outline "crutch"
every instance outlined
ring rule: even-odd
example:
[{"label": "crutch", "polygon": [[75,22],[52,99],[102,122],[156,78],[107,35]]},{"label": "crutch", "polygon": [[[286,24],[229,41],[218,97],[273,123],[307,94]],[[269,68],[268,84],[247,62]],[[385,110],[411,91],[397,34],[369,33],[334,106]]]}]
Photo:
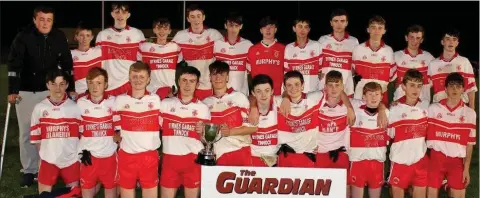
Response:
[{"label": "crutch", "polygon": [[6,115],[3,139],[1,155],[0,164],[0,181],[2,176],[3,171],[3,167],[4,157],[6,143],[8,127],[10,114],[11,105],[9,102],[7,106],[7,111]]}]

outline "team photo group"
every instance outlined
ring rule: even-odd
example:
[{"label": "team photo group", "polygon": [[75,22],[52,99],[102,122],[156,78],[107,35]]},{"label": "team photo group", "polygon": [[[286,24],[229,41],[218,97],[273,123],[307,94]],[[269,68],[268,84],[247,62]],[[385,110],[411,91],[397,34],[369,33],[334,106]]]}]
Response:
[{"label": "team photo group", "polygon": [[296,36],[295,42],[283,44],[276,40],[278,22],[271,15],[257,20],[262,39],[258,44],[240,36],[243,16],[232,12],[224,20],[225,34],[204,25],[205,13],[198,5],[189,5],[184,12],[190,27],[173,34],[169,18],[160,18],[153,21],[152,29],[156,39],[148,42],[143,32],[127,23],[131,14],[128,3],[112,3],[111,12],[115,24],[95,34],[88,24],[80,23],[75,32],[76,49],[70,50],[65,33],[52,27],[57,16],[51,7],[37,7],[33,13],[33,25],[16,34],[8,59],[8,102],[15,106],[20,134],[20,158],[23,168],[22,186],[28,187],[38,181],[38,194],[49,194],[60,181],[76,191],[62,197],[137,197],[139,188],[143,197],[175,198],[181,189],[185,198],[200,198],[203,166],[279,167],[308,168],[326,171],[331,168],[346,170],[346,195],[353,198],[380,198],[383,193],[391,197],[438,198],[440,190],[445,188],[449,197],[464,198],[470,182],[470,167],[473,149],[477,139],[475,107],[477,84],[473,68],[469,60],[456,51],[460,37],[459,30],[453,29],[443,32],[441,42],[444,51],[437,58],[421,48],[425,31],[421,25],[413,25],[404,31],[405,48],[395,50],[383,41],[387,23],[382,16],[375,16],[364,22],[369,40],[360,41],[346,31],[349,20],[348,13],[342,9],[332,10],[330,17],[331,33],[314,40],[309,38],[311,24],[307,18],[297,17],[289,27]]}]

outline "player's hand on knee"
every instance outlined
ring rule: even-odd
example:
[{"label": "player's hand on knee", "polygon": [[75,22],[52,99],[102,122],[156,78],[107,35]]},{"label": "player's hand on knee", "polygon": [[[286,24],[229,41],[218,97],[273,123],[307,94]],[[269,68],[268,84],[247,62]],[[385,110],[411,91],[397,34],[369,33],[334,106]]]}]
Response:
[{"label": "player's hand on knee", "polygon": [[12,104],[18,103],[17,104],[23,99],[17,94],[11,94],[9,95],[8,96],[8,102]]}]

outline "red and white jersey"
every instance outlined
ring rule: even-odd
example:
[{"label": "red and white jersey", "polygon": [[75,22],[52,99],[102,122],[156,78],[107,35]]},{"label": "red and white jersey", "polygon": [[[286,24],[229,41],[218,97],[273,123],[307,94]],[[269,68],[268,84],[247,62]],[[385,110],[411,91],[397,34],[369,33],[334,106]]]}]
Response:
[{"label": "red and white jersey", "polygon": [[250,41],[240,37],[239,36],[234,44],[230,44],[227,38],[215,41],[214,46],[214,55],[217,60],[226,62],[230,67],[228,87],[232,87],[235,91],[238,91],[248,96],[249,94],[247,74],[247,55],[249,48],[253,45]]},{"label": "red and white jersey", "polygon": [[211,88],[209,66],[214,60],[214,41],[224,38],[217,30],[210,28],[203,27],[205,28],[200,34],[196,34],[192,32],[191,28],[183,30],[177,32],[172,41],[176,43],[180,46],[184,60],[188,63],[189,66],[193,66],[197,68],[201,73],[200,80],[200,84],[198,89],[203,90],[210,90]]},{"label": "red and white jersey", "polygon": [[[208,107],[211,114],[211,122],[219,125],[223,124],[227,124],[231,128],[235,128],[240,127],[246,125],[248,118],[249,100],[243,93],[235,91],[233,88],[229,88],[225,94],[221,97],[211,96],[204,99],[203,101]],[[214,144],[216,157],[220,158],[223,154],[238,150],[242,148],[250,145],[251,140],[249,135],[244,135],[240,136],[232,136],[224,137]]]},{"label": "red and white jersey", "polygon": [[356,73],[362,76],[362,78],[358,84],[356,85],[354,97],[356,99],[362,99],[364,85],[369,82],[376,82],[380,84],[382,88],[382,93],[387,91],[388,83],[394,81],[396,77],[396,68],[394,60],[394,55],[393,51],[391,47],[387,45],[382,41],[380,45],[380,48],[375,51],[371,49],[370,43],[371,42],[367,41],[354,48],[352,56],[353,63],[353,67]]},{"label": "red and white jersey", "polygon": [[327,153],[328,151],[335,150],[343,146],[348,149],[349,141],[349,127],[347,123],[347,108],[341,100],[337,105],[331,107],[325,102],[323,106],[320,106],[319,111],[319,130],[317,136],[317,147],[318,145],[317,153]]},{"label": "red and white jersey", "polygon": [[320,44],[316,41],[308,40],[306,44],[303,48],[299,47],[297,42],[290,43],[286,46],[284,56],[284,62],[285,72],[291,71],[293,70],[301,72],[303,74],[304,82],[304,88],[303,92],[306,93],[320,90],[319,89],[320,83],[318,75],[320,68],[320,61],[319,63],[320,55]]},{"label": "red and white jersey", "polygon": [[431,101],[430,96],[430,90],[431,86],[428,81],[428,77],[427,73],[429,64],[434,58],[429,52],[419,49],[417,55],[413,55],[409,53],[408,49],[403,49],[405,50],[400,50],[394,53],[394,57],[395,63],[397,67],[397,78],[396,89],[394,93],[394,101],[399,99],[405,95],[405,93],[402,89],[400,85],[402,84],[403,77],[409,69],[415,69],[422,73],[424,78],[423,85],[424,83],[422,90],[420,94],[420,99],[423,101]]},{"label": "red and white jersey", "polygon": [[118,146],[113,140],[114,131],[113,124],[113,108],[115,100],[115,96],[108,96],[104,95],[104,98],[98,103],[92,101],[89,94],[78,99],[77,104],[81,113],[80,132],[82,136],[78,148],[79,153],[85,149],[91,152],[94,157],[103,158],[112,156],[115,152]]},{"label": "red and white jersey", "polygon": [[449,108],[446,104],[446,98],[437,103],[431,104],[428,110],[428,115],[429,119],[428,124],[427,139],[426,143],[427,147],[443,153],[447,156],[453,157],[466,158],[466,145],[476,145],[476,122],[477,116],[474,110],[469,107],[462,101],[456,106],[453,108]]},{"label": "red and white jersey", "polygon": [[81,113],[76,103],[65,96],[65,98],[59,103],[55,103],[50,101],[49,97],[36,104],[32,112],[30,134],[32,144],[40,143],[39,155],[41,159],[60,168],[68,167],[78,161],[78,157],[77,146],[79,142],[79,123]]},{"label": "red and white jersey", "polygon": [[433,87],[433,91],[434,93],[432,102],[438,102],[442,100],[447,98],[445,90],[445,82],[446,78],[450,73],[457,72],[461,74],[464,78],[464,89],[465,91],[462,97],[464,102],[468,104],[469,100],[467,94],[467,93],[471,92],[475,92],[478,90],[476,84],[475,77],[473,72],[473,68],[469,60],[466,57],[460,56],[457,52],[450,61],[444,59],[443,55],[436,59],[431,62],[428,69],[428,75]]},{"label": "red and white jersey", "polygon": [[153,92],[159,88],[176,86],[175,79],[175,74],[177,63],[182,62],[182,57],[179,45],[173,42],[170,42],[164,45],[162,45],[155,43],[146,42],[140,44],[140,53],[141,57],[139,59],[146,63],[150,66],[151,72],[151,81],[147,88],[148,92]]},{"label": "red and white jersey", "polygon": [[90,48],[86,51],[81,51],[77,49],[71,50],[72,57],[73,61],[73,76],[75,83],[75,93],[81,94],[85,93],[88,89],[86,79],[88,72],[91,68],[98,67],[102,67],[102,53],[101,48],[97,47],[93,47],[95,48]]},{"label": "red and white jersey", "polygon": [[257,131],[250,135],[252,142],[250,146],[251,148],[251,152],[252,156],[258,157],[267,156],[275,156],[280,146],[278,143],[278,135],[277,114],[278,112],[277,107],[280,106],[281,98],[280,96],[276,96],[271,98],[271,102],[269,111],[265,114],[260,113],[258,122],[257,127]]},{"label": "red and white jersey", "polygon": [[150,93],[146,91],[144,96],[139,99],[133,98],[130,90],[128,93],[117,96],[114,104],[113,115],[114,126],[115,130],[121,130],[120,134],[122,138],[120,144],[120,148],[127,153],[133,154],[156,150],[161,146],[161,143],[159,135],[161,118],[160,115],[160,99],[158,95]]},{"label": "red and white jersey", "polygon": [[427,132],[428,121],[427,123],[428,116],[427,112],[429,104],[429,101],[424,101],[418,100],[415,106],[405,105],[406,99],[405,95],[397,101],[398,104],[390,107],[389,123],[388,128],[388,134],[393,141],[393,142],[390,148],[390,160],[396,163],[408,165],[414,164],[424,157],[427,148],[426,147],[425,139]]},{"label": "red and white jersey", "polygon": [[[349,96],[353,96],[354,92],[354,86],[352,74],[352,53],[354,48],[359,45],[358,39],[352,36],[345,32],[345,36],[342,40],[338,40],[331,34],[325,35],[319,38],[319,43],[320,43],[322,52],[321,53],[320,65],[322,73],[326,75],[330,70],[336,70],[342,73],[344,88],[345,93]],[[323,90],[325,83],[325,77],[320,82],[320,90]]]},{"label": "red and white jersey", "polygon": [[[383,163],[386,159],[386,149],[387,143],[389,139],[386,129],[380,128],[377,127],[377,121],[378,113],[371,114],[365,109],[367,108],[365,102],[361,100],[353,99],[351,102],[355,112],[356,116],[356,120],[354,125],[350,129],[350,145],[348,153],[350,161],[376,160]],[[389,117],[389,110],[385,110],[387,117]]]},{"label": "red and white jersey", "polygon": [[285,45],[281,44],[276,41],[275,42],[267,46],[262,42],[254,45],[249,49],[247,59],[250,64],[250,68],[247,68],[250,73],[252,77],[254,77],[259,74],[264,74],[269,76],[272,78],[274,86],[274,95],[278,96],[281,95],[284,73],[284,59]]},{"label": "red and white jersey", "polygon": [[118,31],[113,27],[108,28],[99,32],[96,38],[96,45],[101,47],[102,55],[103,59],[102,66],[107,72],[109,77],[108,84],[108,90],[112,90],[120,87],[128,82],[129,69],[131,65],[137,61],[140,43],[145,42],[145,38],[142,31],[134,27],[126,26],[122,31]]},{"label": "red and white jersey", "polygon": [[193,98],[191,102],[185,103],[181,100],[181,96],[179,93],[178,96],[164,99],[162,102],[160,109],[163,121],[162,122],[162,130],[163,128],[162,136],[163,146],[162,150],[164,154],[177,155],[198,154],[204,147],[201,141],[200,135],[195,128],[198,122],[210,122],[210,112],[207,106],[197,98]]},{"label": "red and white jersey", "polygon": [[[318,118],[319,107],[323,105],[324,101],[324,93],[320,91],[312,92],[307,94],[303,93],[302,98],[298,103],[291,103],[291,112],[286,118],[279,112],[277,113],[278,119],[278,138],[279,144],[286,144],[293,148],[298,153],[303,153],[305,152],[314,153],[317,146]],[[277,103],[281,105],[281,101]]]}]

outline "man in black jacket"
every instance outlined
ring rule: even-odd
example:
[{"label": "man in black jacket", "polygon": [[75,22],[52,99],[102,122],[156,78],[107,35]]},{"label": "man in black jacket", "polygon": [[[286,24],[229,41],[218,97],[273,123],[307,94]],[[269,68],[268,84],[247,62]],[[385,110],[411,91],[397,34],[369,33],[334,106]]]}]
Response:
[{"label": "man in black jacket", "polygon": [[[13,104],[16,103],[16,110],[19,128],[20,156],[24,174],[21,184],[22,188],[32,185],[38,172],[39,164],[38,150],[30,142],[30,126],[31,114],[35,105],[47,97],[48,91],[45,82],[46,74],[50,69],[60,68],[70,74],[72,73],[73,63],[66,36],[62,31],[52,28],[54,20],[54,12],[52,8],[40,6],[35,9],[33,15],[33,23],[17,34],[12,44],[8,60],[8,74],[9,90],[8,101]],[[76,97],[73,80],[69,78],[69,86],[67,90],[70,94],[70,97]]]}]

